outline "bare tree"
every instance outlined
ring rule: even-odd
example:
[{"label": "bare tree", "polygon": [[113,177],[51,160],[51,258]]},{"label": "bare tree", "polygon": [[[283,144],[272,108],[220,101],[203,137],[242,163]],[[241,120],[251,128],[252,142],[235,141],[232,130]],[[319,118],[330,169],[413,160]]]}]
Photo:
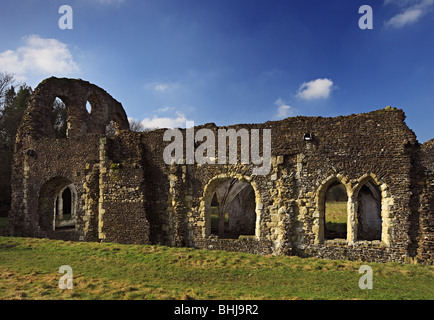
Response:
[{"label": "bare tree", "polygon": [[6,93],[10,87],[15,81],[12,74],[11,74],[4,72],[0,72],[0,105],[3,105]]},{"label": "bare tree", "polygon": [[145,129],[140,121],[130,118],[129,120],[130,130],[136,132],[143,132],[144,130]]},{"label": "bare tree", "polygon": [[[143,125],[138,121],[134,119],[129,119],[129,122],[130,130],[136,132],[143,132],[144,130]],[[106,127],[106,135],[110,137],[113,137],[116,133],[117,130],[116,125],[112,120]]]}]

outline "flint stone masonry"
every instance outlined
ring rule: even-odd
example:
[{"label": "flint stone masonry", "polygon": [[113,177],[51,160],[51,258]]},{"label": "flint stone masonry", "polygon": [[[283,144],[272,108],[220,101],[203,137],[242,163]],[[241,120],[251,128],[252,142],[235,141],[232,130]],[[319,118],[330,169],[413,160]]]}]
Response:
[{"label": "flint stone masonry", "polygon": [[[251,174],[254,164],[165,164],[163,157],[164,148],[171,143],[162,141],[165,129],[139,133],[129,131],[127,118],[122,105],[101,88],[82,80],[50,78],[43,81],[35,90],[17,134],[12,177],[12,203],[7,230],[10,236],[45,237],[59,239],[140,244],[155,244],[256,253],[370,261],[433,264],[434,222],[434,139],[421,145],[406,124],[404,111],[389,107],[368,113],[331,118],[315,117],[296,117],[256,124],[244,124],[229,126],[223,129],[271,129],[271,171],[265,176]],[[335,182],[344,184],[348,196],[346,239],[324,239],[325,193]],[[231,180],[241,186],[248,186],[249,194],[232,207],[231,202],[218,204],[236,213],[228,225],[249,225],[248,229],[238,227],[235,238],[220,237],[211,232],[213,200],[216,191],[223,200],[225,188],[237,198],[243,195],[230,190]],[[74,227],[55,228],[55,197],[66,187],[72,185],[76,194]],[[56,139],[49,118],[53,102],[57,96],[67,105],[68,138]],[[111,121],[116,125],[116,135],[107,137],[104,130]],[[211,123],[194,129],[209,128],[217,135],[218,127]],[[86,109],[87,100],[93,105],[90,114]],[[376,212],[359,213],[375,207]],[[368,187],[376,191],[370,195]]]}]

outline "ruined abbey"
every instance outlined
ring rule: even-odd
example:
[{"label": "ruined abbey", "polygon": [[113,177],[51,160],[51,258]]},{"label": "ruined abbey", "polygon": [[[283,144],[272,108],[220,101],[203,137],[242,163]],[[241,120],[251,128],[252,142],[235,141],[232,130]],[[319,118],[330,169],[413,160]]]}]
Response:
[{"label": "ruined abbey", "polygon": [[[330,118],[301,116],[257,124],[243,124],[224,127],[236,130],[271,129],[271,154],[268,174],[254,175],[254,163],[189,163],[185,161],[166,163],[162,154],[170,142],[163,139],[166,128],[145,132],[130,131],[127,116],[121,104],[102,89],[86,81],[54,77],[44,80],[35,90],[17,133],[12,176],[12,203],[7,230],[9,236],[42,237],[78,241],[114,242],[129,244],[155,244],[236,251],[253,253],[370,261],[433,264],[434,226],[434,139],[421,145],[412,130],[406,126],[404,111],[389,107],[368,113]],[[56,138],[50,115],[55,98],[61,99],[67,107],[67,134],[65,138]],[[345,216],[338,229],[331,227],[328,203],[331,189],[339,188],[336,196],[344,206]],[[220,128],[211,123],[194,128],[206,128],[216,133]],[[106,128],[111,125],[115,128],[116,134],[107,134]],[[91,106],[90,112],[85,108],[88,101]]]}]

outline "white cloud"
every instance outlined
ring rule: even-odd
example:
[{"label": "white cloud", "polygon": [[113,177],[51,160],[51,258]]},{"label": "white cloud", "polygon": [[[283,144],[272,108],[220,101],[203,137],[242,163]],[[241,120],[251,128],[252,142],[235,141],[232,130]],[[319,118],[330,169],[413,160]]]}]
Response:
[{"label": "white cloud", "polygon": [[420,18],[432,10],[432,8],[434,5],[434,0],[386,0],[384,4],[394,4],[398,6],[403,8],[402,12],[394,16],[384,23],[386,27],[401,28],[407,25],[415,23],[420,20]]},{"label": "white cloud", "polygon": [[162,107],[164,108],[159,108],[157,111],[157,112],[162,113],[169,112],[169,111],[171,112],[175,110],[175,108],[173,107]]},{"label": "white cloud", "polygon": [[144,128],[152,129],[159,128],[178,128],[185,127],[187,121],[189,121],[184,114],[180,112],[176,112],[176,117],[170,118],[172,117],[159,117],[155,115],[154,115],[152,119],[148,117],[143,119],[141,122]]},{"label": "white cloud", "polygon": [[159,83],[161,84],[157,84],[154,86],[154,90],[156,91],[163,92],[167,90],[169,86],[167,85],[169,84],[163,84]]},{"label": "white cloud", "polygon": [[333,88],[333,82],[329,79],[323,78],[325,79],[318,79],[303,83],[300,87],[296,96],[302,99],[307,100],[320,99],[324,99],[328,98]]},{"label": "white cloud", "polygon": [[386,21],[385,25],[387,26],[391,26],[395,28],[400,28],[408,24],[412,23],[417,22],[422,15],[423,11],[420,9],[408,9],[403,12],[403,13],[396,15],[387,21]]},{"label": "white cloud", "polygon": [[285,118],[290,116],[294,113],[294,109],[290,106],[285,103],[281,98],[279,98],[273,103],[278,106],[277,111],[277,118],[282,119],[280,118]]},{"label": "white cloud", "polygon": [[160,93],[165,92],[172,91],[177,89],[180,88],[180,84],[177,82],[169,82],[165,83],[157,82],[153,82],[145,85],[145,89],[152,90],[153,90]]},{"label": "white cloud", "polygon": [[21,75],[25,73],[25,64],[21,63],[19,58],[16,52],[12,50],[7,50],[7,51],[0,53],[0,70],[15,74],[17,78],[21,78]]},{"label": "white cloud", "polygon": [[17,80],[26,80],[29,73],[36,73],[42,75],[67,75],[79,73],[79,67],[74,61],[71,53],[65,44],[55,39],[44,39],[37,35],[31,35],[23,38],[24,46],[20,47],[15,50],[8,50],[0,53],[0,70],[6,71],[14,74]]}]

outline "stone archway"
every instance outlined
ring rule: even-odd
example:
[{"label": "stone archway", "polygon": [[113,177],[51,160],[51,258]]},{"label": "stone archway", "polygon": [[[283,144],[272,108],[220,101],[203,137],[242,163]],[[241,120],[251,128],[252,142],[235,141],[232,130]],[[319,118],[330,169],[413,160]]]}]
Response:
[{"label": "stone archway", "polygon": [[259,216],[257,208],[258,206],[256,193],[252,184],[241,178],[236,178],[228,176],[220,176],[211,180],[205,188],[203,200],[204,206],[203,210],[205,222],[205,230],[204,235],[208,236],[212,235],[217,236],[222,239],[237,239],[241,236],[258,236]]},{"label": "stone archway", "polygon": [[336,180],[328,186],[325,191],[324,198],[324,239],[347,239],[347,231],[348,211],[347,209],[348,197],[345,186],[340,182]]},{"label": "stone archway", "polygon": [[357,199],[358,203],[357,220],[357,240],[381,240],[382,223],[381,210],[381,194],[378,189],[372,182],[369,181],[360,188]]},{"label": "stone archway", "polygon": [[333,238],[327,230],[325,225],[326,219],[326,197],[332,188],[338,186],[342,185],[345,191],[346,201],[346,218],[347,222],[345,225],[346,232],[340,232],[346,235],[341,235],[337,238],[342,238],[352,242],[354,232],[352,224],[348,222],[353,220],[353,215],[351,203],[351,199],[352,191],[347,178],[339,174],[330,176],[322,182],[316,193],[316,212],[314,213],[313,230],[315,237],[315,243],[318,244]]},{"label": "stone archway", "polygon": [[63,228],[75,228],[76,219],[77,199],[77,193],[74,184],[70,184],[65,187],[57,194],[55,198],[54,209],[54,217],[53,228],[54,230]]},{"label": "stone archway", "polygon": [[358,179],[353,191],[353,197],[355,205],[355,210],[357,230],[355,237],[355,240],[366,240],[370,241],[375,240],[381,240],[382,244],[386,246],[390,246],[391,242],[392,226],[390,214],[391,208],[394,203],[394,199],[389,193],[387,185],[372,174],[366,174]]},{"label": "stone archway", "polygon": [[[43,232],[48,233],[63,228],[75,228],[78,197],[75,186],[68,179],[61,177],[55,177],[44,183],[41,188],[39,194],[39,203],[38,210],[39,226]],[[65,203],[69,198],[69,203],[67,204],[68,210],[67,212],[64,211],[65,207]]]}]

